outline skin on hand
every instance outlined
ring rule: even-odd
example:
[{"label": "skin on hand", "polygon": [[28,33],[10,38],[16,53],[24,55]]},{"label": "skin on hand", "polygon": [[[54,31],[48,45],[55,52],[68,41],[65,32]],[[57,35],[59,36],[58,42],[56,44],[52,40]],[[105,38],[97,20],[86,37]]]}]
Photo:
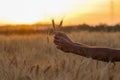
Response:
[{"label": "skin on hand", "polygon": [[69,37],[63,32],[61,32],[57,31],[56,33],[55,31],[54,42],[57,46],[57,48],[65,52],[70,52],[86,57],[91,57],[91,58],[99,60],[108,62],[111,61],[120,61],[120,50],[113,49],[109,48],[101,48],[90,46],[83,44],[79,43],[81,44],[75,43],[73,43]]},{"label": "skin on hand", "polygon": [[74,44],[71,40],[65,33],[58,31],[56,33],[55,31],[54,42],[57,46],[57,48],[65,52],[72,52],[74,45]]}]

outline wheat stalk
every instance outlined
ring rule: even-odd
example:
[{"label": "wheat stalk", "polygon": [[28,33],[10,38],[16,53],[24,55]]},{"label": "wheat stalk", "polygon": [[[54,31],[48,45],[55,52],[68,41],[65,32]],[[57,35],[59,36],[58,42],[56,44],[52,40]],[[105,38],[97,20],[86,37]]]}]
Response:
[{"label": "wheat stalk", "polygon": [[[57,27],[56,27],[54,19],[52,19],[52,23],[53,29],[55,32],[56,30]],[[63,23],[63,19],[62,19],[59,24],[58,27],[59,28],[61,28]]]},{"label": "wheat stalk", "polygon": [[54,19],[52,19],[52,24],[54,31],[56,30],[55,25]]},{"label": "wheat stalk", "polygon": [[58,25],[59,28],[62,27],[63,22],[63,18],[60,22],[59,27]]}]

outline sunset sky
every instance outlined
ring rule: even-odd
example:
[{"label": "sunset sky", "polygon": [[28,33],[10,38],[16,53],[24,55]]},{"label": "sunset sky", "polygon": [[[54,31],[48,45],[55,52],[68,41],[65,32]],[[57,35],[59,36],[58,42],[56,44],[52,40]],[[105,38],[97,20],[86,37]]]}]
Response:
[{"label": "sunset sky", "polygon": [[120,0],[112,0],[114,1],[112,4],[111,0],[0,0],[0,22],[1,24],[8,23],[13,23],[18,24],[23,23],[27,24],[37,22],[37,21],[44,22],[50,22],[50,21],[53,17],[56,21],[57,22],[64,18],[64,25],[73,25],[85,23],[94,25],[102,23],[112,24],[119,23],[120,21]]}]

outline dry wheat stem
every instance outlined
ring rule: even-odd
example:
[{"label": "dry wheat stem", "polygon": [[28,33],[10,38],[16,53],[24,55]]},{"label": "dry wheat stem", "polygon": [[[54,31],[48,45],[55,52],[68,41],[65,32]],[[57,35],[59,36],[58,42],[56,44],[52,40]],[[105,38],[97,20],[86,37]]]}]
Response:
[{"label": "dry wheat stem", "polygon": [[55,23],[53,18],[52,20],[52,25],[55,32]]},{"label": "dry wheat stem", "polygon": [[[52,19],[52,23],[53,29],[55,32],[56,30],[57,27],[56,27],[54,19]],[[59,28],[61,28],[63,23],[63,19],[62,19],[59,24],[58,27]]]}]

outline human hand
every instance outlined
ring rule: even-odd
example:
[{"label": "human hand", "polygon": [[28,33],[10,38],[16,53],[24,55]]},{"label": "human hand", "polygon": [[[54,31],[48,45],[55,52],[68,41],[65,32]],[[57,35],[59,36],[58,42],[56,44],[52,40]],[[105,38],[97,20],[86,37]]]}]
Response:
[{"label": "human hand", "polygon": [[54,42],[57,46],[57,48],[65,52],[72,52],[74,43],[73,43],[69,37],[63,32],[59,31],[57,31],[56,33],[55,31]]}]

